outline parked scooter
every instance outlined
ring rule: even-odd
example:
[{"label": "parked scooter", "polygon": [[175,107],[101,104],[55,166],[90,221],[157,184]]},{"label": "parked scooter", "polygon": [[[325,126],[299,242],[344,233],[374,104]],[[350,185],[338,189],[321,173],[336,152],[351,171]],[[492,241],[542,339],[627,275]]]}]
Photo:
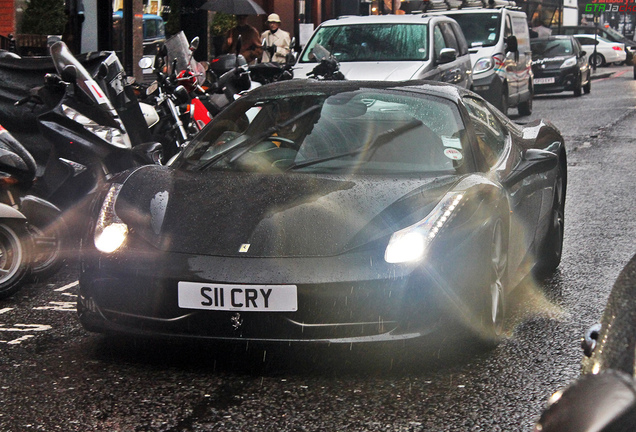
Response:
[{"label": "parked scooter", "polygon": [[18,291],[29,271],[29,259],[31,252],[31,237],[28,231],[26,217],[17,210],[5,204],[0,203],[0,300],[8,297]]},{"label": "parked scooter", "polygon": [[319,80],[345,80],[344,73],[340,72],[339,63],[335,57],[326,48],[319,44],[316,44],[310,53],[320,62],[311,72],[307,74],[308,78]]},{"label": "parked scooter", "polygon": [[[55,249],[62,252],[67,248],[63,245],[73,236],[67,236],[65,226],[61,219],[51,216],[62,211],[69,226],[78,226],[83,223],[84,205],[106,180],[115,173],[137,166],[160,162],[162,151],[161,144],[156,142],[138,143],[143,135],[140,131],[131,137],[124,123],[125,118],[129,124],[137,125],[144,122],[136,101],[131,104],[125,93],[123,75],[118,72],[113,80],[108,80],[112,66],[116,70],[122,67],[115,58],[116,64],[102,64],[96,78],[102,82],[101,87],[72,54],[63,42],[57,42],[50,47],[51,57],[58,74],[47,74],[44,86],[37,89],[31,95],[16,104],[45,105],[37,110],[44,112],[37,117],[39,131],[51,144],[51,150],[42,175],[28,188],[19,191],[14,202],[24,213],[31,225],[40,228]],[[111,100],[119,107],[123,115],[119,115]],[[36,248],[34,256],[43,253],[43,249]],[[51,253],[49,259],[63,259]],[[45,200],[53,205],[44,206]],[[24,182],[30,181],[26,175]]]},{"label": "parked scooter", "polygon": [[46,277],[56,272],[64,262],[64,252],[67,248],[68,230],[61,211],[58,207],[46,200],[33,194],[36,177],[36,164],[31,154],[7,131],[0,124],[0,203],[8,205],[22,213],[28,221],[27,228],[31,238],[33,248],[30,255],[25,257],[30,263],[31,275],[38,277]]},{"label": "parked scooter", "polygon": [[[296,57],[293,52],[289,52],[286,56],[285,63],[269,62],[264,62],[249,66],[250,75],[252,80],[263,85],[274,82],[286,80],[290,80],[294,78],[293,67],[296,61]],[[263,50],[267,49],[266,38],[262,40]],[[292,38],[290,45],[291,47],[295,46],[295,38]]]}]

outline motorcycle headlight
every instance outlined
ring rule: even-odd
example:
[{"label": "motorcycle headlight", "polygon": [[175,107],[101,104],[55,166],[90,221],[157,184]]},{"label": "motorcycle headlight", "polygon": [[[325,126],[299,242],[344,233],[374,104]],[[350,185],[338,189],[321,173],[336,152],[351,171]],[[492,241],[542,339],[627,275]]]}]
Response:
[{"label": "motorcycle headlight", "polygon": [[567,59],[566,59],[560,67],[561,68],[565,68],[574,66],[577,64],[577,60],[576,57],[571,57]]},{"label": "motorcycle headlight", "polygon": [[62,104],[62,110],[66,117],[80,124],[88,131],[102,139],[120,148],[131,148],[131,143],[127,133],[121,131],[120,129],[101,125],[70,107]]},{"label": "motorcycle headlight", "polygon": [[494,62],[492,58],[490,57],[486,57],[478,59],[473,68],[473,73],[482,73],[487,71],[493,68],[494,66]]},{"label": "motorcycle headlight", "polygon": [[419,261],[425,257],[427,249],[430,244],[440,231],[456,213],[456,210],[464,196],[460,193],[454,192],[446,195],[430,213],[423,219],[415,224],[394,233],[391,237],[385,252],[385,261],[388,263],[402,263]]},{"label": "motorcycle headlight", "polygon": [[104,253],[112,253],[121,247],[127,238],[128,232],[128,227],[117,215],[114,208],[117,197],[122,185],[120,184],[113,184],[110,188],[102,204],[97,222],[95,227],[94,242],[95,247],[100,251]]}]

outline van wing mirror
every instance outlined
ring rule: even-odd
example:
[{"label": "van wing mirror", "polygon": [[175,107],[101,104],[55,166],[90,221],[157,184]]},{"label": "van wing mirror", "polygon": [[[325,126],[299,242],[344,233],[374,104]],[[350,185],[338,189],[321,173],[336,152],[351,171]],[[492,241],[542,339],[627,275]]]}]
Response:
[{"label": "van wing mirror", "polygon": [[439,64],[443,64],[451,62],[456,60],[457,56],[457,51],[453,48],[443,48],[440,52],[439,59],[438,57],[438,62]]},{"label": "van wing mirror", "polygon": [[516,36],[512,35],[508,37],[507,37],[505,42],[506,44],[506,52],[517,52],[518,50],[518,42]]}]

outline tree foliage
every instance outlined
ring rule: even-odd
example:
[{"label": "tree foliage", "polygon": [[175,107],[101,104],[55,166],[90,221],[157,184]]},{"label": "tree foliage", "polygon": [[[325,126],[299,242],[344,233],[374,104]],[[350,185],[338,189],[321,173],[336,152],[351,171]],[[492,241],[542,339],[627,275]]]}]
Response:
[{"label": "tree foliage", "polygon": [[231,14],[227,14],[222,12],[216,12],[214,15],[211,26],[211,32],[212,36],[220,36],[225,35],[226,32],[237,24],[235,16]]},{"label": "tree foliage", "polygon": [[30,0],[23,14],[21,26],[21,32],[27,34],[39,34],[43,35],[56,34],[62,34],[64,30],[67,19],[64,9],[64,0]]},{"label": "tree foliage", "polygon": [[174,35],[182,30],[181,25],[181,0],[170,0],[169,6],[170,8],[170,12],[168,16],[166,21],[165,28],[167,35]]}]

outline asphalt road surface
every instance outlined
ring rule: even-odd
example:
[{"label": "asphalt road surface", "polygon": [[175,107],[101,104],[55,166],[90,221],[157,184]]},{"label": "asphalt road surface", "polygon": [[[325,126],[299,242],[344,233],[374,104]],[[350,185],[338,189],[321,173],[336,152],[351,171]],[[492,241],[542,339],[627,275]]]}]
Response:
[{"label": "asphalt road surface", "polygon": [[615,277],[636,251],[634,168],[636,164],[636,85],[630,67],[612,67],[613,77],[593,81],[591,94],[576,98],[571,93],[536,97],[531,118],[517,117],[512,109],[510,117],[520,122],[546,117],[560,128],[566,139],[568,154],[568,184],[564,257],[557,275],[542,285],[530,280],[515,291],[507,338],[493,350],[449,340],[428,348],[426,355],[400,349],[368,351],[327,347],[319,349],[157,342],[105,337],[83,331],[75,315],[78,269],[73,261],[51,279],[28,284],[14,297],[0,302],[0,431],[507,431],[529,431],[551,394],[578,376],[581,358],[580,339],[585,329],[599,319]]}]

